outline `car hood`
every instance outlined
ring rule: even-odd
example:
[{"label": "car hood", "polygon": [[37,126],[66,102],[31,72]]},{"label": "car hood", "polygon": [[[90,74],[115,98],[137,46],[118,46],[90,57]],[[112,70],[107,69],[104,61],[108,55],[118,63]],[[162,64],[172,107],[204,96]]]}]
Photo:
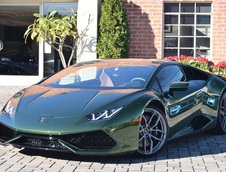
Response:
[{"label": "car hood", "polygon": [[85,89],[59,88],[52,88],[39,85],[36,85],[31,87],[26,91],[21,99],[17,108],[17,113],[36,117],[47,116],[53,118],[72,118],[70,117],[77,118],[89,114],[96,111],[101,110],[101,108],[112,108],[110,107],[117,108],[117,103],[113,104],[115,101],[120,99],[129,95],[141,91],[138,89],[133,89],[111,90]]}]

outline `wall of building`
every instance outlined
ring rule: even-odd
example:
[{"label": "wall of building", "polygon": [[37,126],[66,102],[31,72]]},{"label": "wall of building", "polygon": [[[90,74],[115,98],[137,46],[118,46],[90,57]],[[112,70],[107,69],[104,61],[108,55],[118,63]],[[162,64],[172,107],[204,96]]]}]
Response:
[{"label": "wall of building", "polygon": [[162,55],[162,36],[163,38],[162,29],[162,12],[163,10],[162,1],[158,0],[125,0],[125,8],[128,16],[128,20],[129,24],[131,37],[130,40],[130,47],[129,56],[133,58],[160,58]]},{"label": "wall of building", "polygon": [[[98,33],[98,19],[99,11],[101,3],[101,0],[80,0],[78,3],[77,27],[80,38],[78,43],[77,52],[77,62],[87,61],[91,60],[95,60],[97,58],[96,49],[96,45]],[[88,6],[86,5],[89,4]]]},{"label": "wall of building", "polygon": [[203,2],[212,3],[212,17],[211,21],[212,25],[211,48],[212,57],[210,60],[217,62],[226,59],[226,1],[224,0],[171,0],[124,0],[125,4],[125,8],[128,16],[131,36],[129,56],[133,58],[156,58],[160,59],[163,58],[163,10],[163,6],[164,2]]},{"label": "wall of building", "polygon": [[216,61],[226,60],[226,1],[224,0],[215,0],[213,1],[212,12],[212,18],[213,22],[212,29],[212,48],[213,60]]}]

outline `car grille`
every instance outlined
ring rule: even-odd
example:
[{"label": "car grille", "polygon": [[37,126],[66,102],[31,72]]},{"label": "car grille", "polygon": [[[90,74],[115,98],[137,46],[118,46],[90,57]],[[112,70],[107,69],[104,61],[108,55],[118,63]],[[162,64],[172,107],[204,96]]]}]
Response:
[{"label": "car grille", "polygon": [[101,131],[95,131],[82,133],[66,135],[44,135],[30,134],[19,132],[17,132],[5,126],[0,124],[0,140],[1,142],[5,142],[14,138],[18,136],[22,136],[10,143],[16,146],[33,148],[46,149],[61,151],[67,151],[66,147],[61,144],[60,141],[62,141],[68,145],[70,146],[71,145],[79,149],[109,149],[115,146],[116,142],[108,135],[105,132]]},{"label": "car grille", "polygon": [[81,149],[99,149],[110,148],[114,146],[115,146],[116,142],[104,132],[102,131],[92,131],[94,132],[81,133],[73,135],[67,136],[62,140],[65,140],[71,144]]},{"label": "car grille", "polygon": [[63,150],[61,151],[65,150],[66,152],[66,148],[59,143],[57,138],[50,136],[32,135],[22,135],[22,137],[12,142],[12,144],[16,145],[20,145],[21,147],[36,148],[42,149],[59,150],[57,151]]}]

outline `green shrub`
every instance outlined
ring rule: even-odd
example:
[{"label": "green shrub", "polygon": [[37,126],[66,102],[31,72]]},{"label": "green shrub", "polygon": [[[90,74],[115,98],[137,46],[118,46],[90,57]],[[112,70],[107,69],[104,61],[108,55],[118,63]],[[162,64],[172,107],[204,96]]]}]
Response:
[{"label": "green shrub", "polygon": [[123,58],[128,56],[129,33],[127,17],[125,12],[124,9],[124,5],[122,0],[104,0],[102,4],[101,15],[99,25],[99,39],[97,45],[97,52],[101,59],[102,58]]}]

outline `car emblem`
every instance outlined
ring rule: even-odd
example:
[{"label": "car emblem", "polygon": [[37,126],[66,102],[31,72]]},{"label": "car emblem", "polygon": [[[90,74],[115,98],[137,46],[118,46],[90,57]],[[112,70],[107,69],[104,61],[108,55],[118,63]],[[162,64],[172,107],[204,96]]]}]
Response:
[{"label": "car emblem", "polygon": [[44,144],[43,143],[40,139],[32,138],[30,139],[28,139],[28,140],[33,147],[40,147]]}]

